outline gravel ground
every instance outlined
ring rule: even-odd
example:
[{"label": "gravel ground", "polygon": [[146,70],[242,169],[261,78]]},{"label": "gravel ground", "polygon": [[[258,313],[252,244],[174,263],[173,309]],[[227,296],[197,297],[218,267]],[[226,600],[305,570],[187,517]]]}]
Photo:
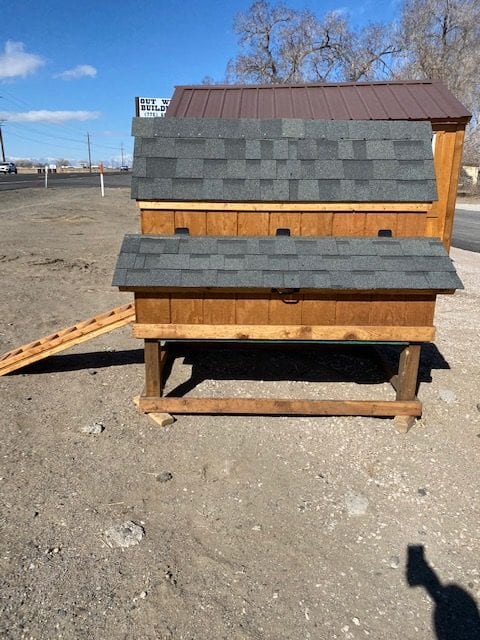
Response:
[{"label": "gravel ground", "polygon": [[[425,415],[406,436],[395,433],[391,420],[356,417],[301,418],[180,416],[172,426],[162,428],[136,410],[132,401],[143,385],[141,342],[133,340],[127,327],[0,379],[1,478],[0,585],[1,599],[0,636],[10,639],[229,639],[469,639],[480,639],[479,492],[480,416],[479,363],[480,255],[453,249],[452,254],[466,290],[438,300],[436,344],[423,349],[420,394]],[[3,285],[0,324],[1,353],[129,300],[109,285],[123,233],[137,232],[136,210],[126,189],[107,190],[104,200],[94,189],[48,189],[4,193],[0,202],[0,259]],[[370,350],[276,352],[268,356],[241,352],[186,353],[175,361],[169,385],[189,391],[188,377],[193,376],[196,394],[320,397],[392,398],[392,391]]]}]

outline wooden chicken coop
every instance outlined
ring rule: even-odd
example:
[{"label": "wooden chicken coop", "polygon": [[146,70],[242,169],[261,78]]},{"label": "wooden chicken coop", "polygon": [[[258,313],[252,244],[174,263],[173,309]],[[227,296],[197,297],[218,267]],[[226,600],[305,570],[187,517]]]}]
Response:
[{"label": "wooden chicken coop", "polygon": [[[451,294],[462,285],[448,256],[464,129],[470,115],[442,85],[419,82],[281,87],[178,87],[164,118],[135,118],[133,125],[135,143],[132,195],[139,203],[141,235],[125,236],[114,277],[114,285],[134,293],[136,314],[134,336],[145,340],[146,386],[139,405],[144,412],[201,413],[231,413],[398,416],[405,429],[422,410],[416,392],[421,343],[434,340],[434,313],[437,294]],[[312,400],[243,398],[162,397],[162,366],[169,340],[214,341],[365,343],[402,343],[395,401]]]}]

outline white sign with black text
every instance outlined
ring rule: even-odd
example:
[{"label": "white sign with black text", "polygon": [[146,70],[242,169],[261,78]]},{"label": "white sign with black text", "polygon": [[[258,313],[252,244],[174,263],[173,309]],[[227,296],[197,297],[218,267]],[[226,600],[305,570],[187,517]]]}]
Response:
[{"label": "white sign with black text", "polygon": [[138,97],[138,113],[139,117],[164,117],[167,108],[170,102],[170,98],[152,98]]}]

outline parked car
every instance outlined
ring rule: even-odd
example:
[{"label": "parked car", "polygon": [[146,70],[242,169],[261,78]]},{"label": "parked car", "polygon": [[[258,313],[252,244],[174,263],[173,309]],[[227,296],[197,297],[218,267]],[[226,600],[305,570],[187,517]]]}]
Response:
[{"label": "parked car", "polygon": [[129,171],[129,169],[128,165],[123,165],[120,167],[120,171]]},{"label": "parked car", "polygon": [[0,173],[8,174],[12,173],[17,174],[17,168],[14,162],[0,162]]}]

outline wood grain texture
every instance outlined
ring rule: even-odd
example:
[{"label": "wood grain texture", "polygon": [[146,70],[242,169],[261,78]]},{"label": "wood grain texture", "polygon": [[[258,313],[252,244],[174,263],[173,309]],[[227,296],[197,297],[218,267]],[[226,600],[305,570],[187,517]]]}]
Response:
[{"label": "wood grain texture", "polygon": [[320,202],[311,203],[307,202],[298,203],[282,202],[211,202],[207,201],[201,202],[159,201],[153,200],[137,200],[137,206],[141,209],[159,210],[222,211],[255,212],[261,211],[265,212],[272,211],[297,212],[308,211],[312,212],[319,211],[376,211],[380,212],[397,211],[425,211],[431,207],[431,203],[416,203],[380,202],[366,203],[362,202],[344,203]]},{"label": "wood grain texture", "polygon": [[269,302],[269,325],[300,325],[302,321],[301,318],[302,303],[299,294],[294,294],[282,296],[273,293]]},{"label": "wood grain texture", "polygon": [[195,339],[220,340],[224,339],[245,340],[316,340],[349,341],[393,341],[426,342],[433,340],[435,333],[434,327],[411,326],[326,326],[289,325],[285,326],[239,325],[167,324],[135,324],[133,328],[133,335],[138,338],[175,339]]},{"label": "wood grain texture", "polygon": [[171,321],[170,306],[170,297],[168,293],[162,294],[144,293],[140,292],[135,294],[135,308],[137,321],[141,323],[148,322],[168,323]]},{"label": "wood grain texture", "polygon": [[335,325],[369,325],[370,321],[371,295],[364,295],[362,300],[359,300],[358,294],[350,296],[346,295],[336,301],[335,320]]},{"label": "wood grain texture", "polygon": [[464,139],[464,130],[456,130],[455,135],[453,153],[450,175],[449,187],[448,192],[443,230],[443,243],[447,251],[450,249],[452,237],[456,198],[457,196],[458,182],[460,174]]},{"label": "wood grain texture", "polygon": [[203,320],[203,298],[202,294],[198,294],[195,296],[188,297],[183,294],[172,293],[170,301],[171,321],[172,325],[193,324],[200,324]]},{"label": "wood grain texture", "polygon": [[396,400],[412,400],[416,398],[416,393],[418,373],[421,351],[421,345],[411,344],[404,348],[401,353],[400,358],[398,376],[396,383]]},{"label": "wood grain texture", "polygon": [[330,415],[395,416],[399,415],[414,416],[421,416],[422,406],[418,400],[406,401],[391,401],[369,400],[364,401],[316,400],[271,399],[249,398],[197,398],[155,397],[141,396],[139,400],[139,409],[144,412],[165,412],[175,414],[228,414],[251,415]]},{"label": "wood grain texture", "polygon": [[341,213],[336,212],[333,214],[332,229],[332,236],[364,236],[365,234],[366,213]]},{"label": "wood grain texture", "polygon": [[145,394],[148,396],[160,396],[162,393],[162,375],[161,368],[162,364],[161,351],[161,346],[158,340],[154,340],[146,339],[144,346],[145,368]]},{"label": "wood grain texture", "polygon": [[237,219],[238,219],[237,227],[239,236],[267,236],[269,233],[269,213],[265,212],[256,213],[252,212],[243,212],[239,211]]},{"label": "wood grain texture", "polygon": [[300,213],[300,235],[305,236],[331,236],[332,234],[333,213],[329,211],[312,213],[304,212]]},{"label": "wood grain texture", "polygon": [[278,229],[289,229],[291,235],[297,236],[300,235],[300,213],[293,213],[271,212],[269,215],[269,235],[275,236]]},{"label": "wood grain texture", "polygon": [[407,300],[396,297],[392,295],[384,295],[380,297],[373,296],[370,303],[369,324],[374,325],[429,326],[433,326],[433,322],[435,303],[435,296],[421,296],[413,297]]},{"label": "wood grain texture", "polygon": [[150,210],[142,210],[140,213],[140,226],[142,234],[173,235],[175,227],[174,215],[174,211],[168,210],[164,211]]},{"label": "wood grain texture", "polygon": [[263,294],[237,294],[235,305],[236,311],[236,323],[240,325],[245,325],[249,323],[253,323],[256,325],[268,325],[269,319],[269,299]]},{"label": "wood grain texture", "polygon": [[203,323],[208,324],[230,324],[234,325],[236,320],[235,306],[236,302],[235,298],[235,294],[226,295],[218,294],[210,294],[204,298],[203,307]]},{"label": "wood grain texture", "polygon": [[216,212],[208,211],[206,214],[206,235],[211,236],[237,236],[238,230],[237,219],[238,217],[236,212]]},{"label": "wood grain texture", "polygon": [[396,236],[399,237],[426,236],[426,225],[427,219],[425,213],[397,213],[397,225]]},{"label": "wood grain texture", "polygon": [[175,228],[188,228],[190,236],[199,236],[206,235],[206,211],[191,211],[175,210]]},{"label": "wood grain texture", "polygon": [[135,311],[134,304],[132,303],[113,309],[108,312],[94,316],[86,320],[35,341],[23,345],[4,354],[0,358],[0,376],[9,373],[74,346],[131,323],[135,321]]},{"label": "wood grain texture", "polygon": [[380,213],[370,212],[365,214],[364,236],[373,237],[378,236],[378,232],[381,230],[389,230],[392,232],[392,236],[397,236],[397,213]]},{"label": "wood grain texture", "polygon": [[301,304],[301,324],[306,325],[335,325],[335,319],[336,301],[332,299],[326,299],[322,297],[317,298],[304,296],[304,298]]}]

